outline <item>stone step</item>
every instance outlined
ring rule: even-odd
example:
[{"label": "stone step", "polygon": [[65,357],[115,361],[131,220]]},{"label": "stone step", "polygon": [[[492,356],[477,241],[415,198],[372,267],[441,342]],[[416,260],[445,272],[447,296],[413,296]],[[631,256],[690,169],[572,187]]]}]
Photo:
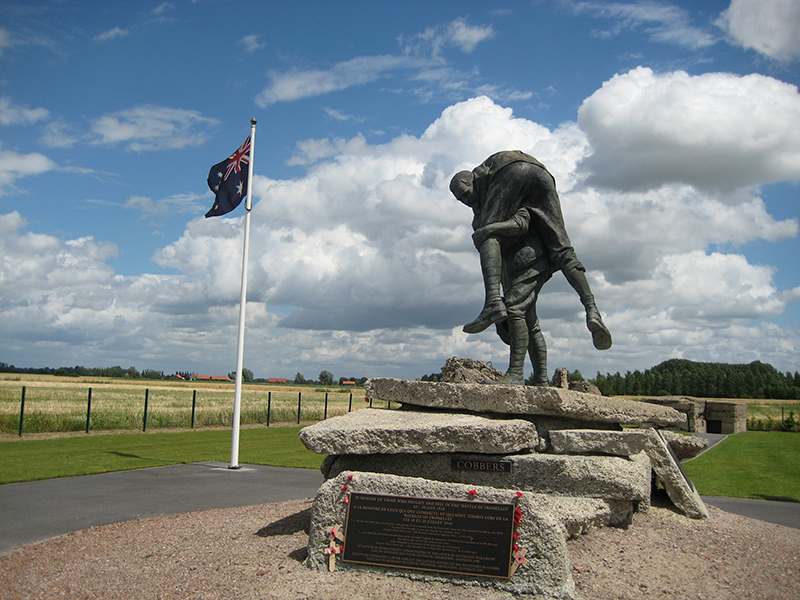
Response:
[{"label": "stone step", "polygon": [[388,378],[375,378],[367,381],[365,387],[367,398],[401,403],[409,405],[448,410],[488,413],[527,415],[540,415],[569,418],[583,421],[622,424],[651,424],[661,427],[687,428],[687,416],[670,407],[644,403],[621,398],[611,398],[551,387],[537,387],[514,385],[498,385],[427,382]]},{"label": "stone step", "polygon": [[365,408],[303,428],[300,432],[300,439],[306,447],[320,454],[346,455],[353,454],[406,454],[467,452],[491,454],[504,454],[513,453],[537,447],[539,439],[535,425],[524,419],[494,419],[468,414],[420,412]]},{"label": "stone step", "polygon": [[330,456],[323,464],[323,473],[327,479],[336,477],[343,472],[357,471],[383,473],[409,477],[421,477],[439,481],[517,490],[525,492],[589,498],[599,498],[620,502],[612,526],[625,526],[630,518],[632,510],[649,506],[651,489],[651,464],[647,455],[641,451],[630,458],[615,456],[582,456],[543,454],[509,455],[451,454],[425,454],[413,456],[400,454],[358,455]]}]

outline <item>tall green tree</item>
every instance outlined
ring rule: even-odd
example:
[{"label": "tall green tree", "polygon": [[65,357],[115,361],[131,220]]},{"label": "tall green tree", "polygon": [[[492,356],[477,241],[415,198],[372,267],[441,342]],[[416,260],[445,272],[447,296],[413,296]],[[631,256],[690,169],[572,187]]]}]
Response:
[{"label": "tall green tree", "polygon": [[[254,375],[252,371],[246,368],[242,368],[242,381],[246,383],[253,382],[254,380]],[[236,372],[235,371],[228,374],[228,378],[235,380],[236,376]]]}]

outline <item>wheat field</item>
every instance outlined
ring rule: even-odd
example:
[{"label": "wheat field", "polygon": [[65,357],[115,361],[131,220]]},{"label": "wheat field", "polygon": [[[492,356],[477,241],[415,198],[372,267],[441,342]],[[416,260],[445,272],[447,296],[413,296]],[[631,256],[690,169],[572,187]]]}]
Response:
[{"label": "wheat field", "polygon": [[[87,430],[87,413],[90,431],[151,429],[230,426],[232,422],[235,391],[233,383],[145,380],[123,380],[85,377],[73,378],[39,375],[1,375],[0,380],[0,434],[14,434],[20,432],[20,414],[24,415],[22,433],[73,432]],[[369,406],[365,401],[363,389],[350,387],[243,384],[241,398],[241,424],[277,424],[313,422]]]}]

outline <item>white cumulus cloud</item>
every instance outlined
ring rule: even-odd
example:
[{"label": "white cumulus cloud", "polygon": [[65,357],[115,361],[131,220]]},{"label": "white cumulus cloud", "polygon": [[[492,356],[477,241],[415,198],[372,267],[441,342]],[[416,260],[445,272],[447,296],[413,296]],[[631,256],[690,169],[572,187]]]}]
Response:
[{"label": "white cumulus cloud", "polygon": [[[651,190],[622,193],[586,187],[580,169],[592,148],[583,132],[569,123],[554,131],[527,120],[483,97],[451,106],[418,138],[403,135],[384,145],[369,145],[361,136],[350,140],[310,140],[300,144],[308,176],[282,182],[256,177],[251,254],[250,295],[284,311],[277,319],[281,327],[311,332],[343,331],[342,344],[389,327],[394,332],[427,331],[426,335],[450,340],[461,324],[472,318],[481,302],[481,286],[476,257],[469,238],[470,212],[451,198],[446,186],[454,171],[474,166],[500,148],[520,148],[537,156],[550,167],[558,179],[569,233],[596,286],[598,297],[611,313],[610,321],[623,331],[654,319],[654,314],[668,314],[675,339],[696,337],[699,319],[718,305],[717,319],[726,324],[780,315],[789,300],[772,282],[772,269],[750,265],[743,256],[707,252],[708,244],[742,243],[756,239],[777,240],[798,234],[797,220],[775,220],[754,190],[738,190],[723,194],[680,183],[667,184]],[[221,264],[236,262],[240,252],[234,219],[214,223],[196,222],[182,239],[160,251],[157,261],[207,281],[201,287],[235,297],[238,282]],[[552,335],[554,356],[567,352],[589,355],[578,300],[558,274],[543,293],[541,314]],[[491,336],[462,342],[474,352],[501,353]],[[220,264],[216,258],[224,240],[230,256]],[[631,323],[622,317],[626,309],[637,315]],[[714,337],[714,328],[702,328],[705,335]]]},{"label": "white cumulus cloud", "polygon": [[[687,150],[681,143],[662,140],[643,119],[637,121],[645,133],[624,129],[610,101],[608,132],[597,115],[582,109],[580,124],[568,123],[553,129],[520,117],[484,96],[449,106],[420,136],[400,135],[384,144],[371,144],[364,138],[306,140],[297,147],[294,164],[305,169],[299,176],[281,181],[255,176],[250,249],[246,366],[260,375],[290,376],[299,371],[312,378],[323,368],[348,375],[418,376],[438,370],[450,355],[470,356],[504,366],[508,350],[491,331],[473,337],[461,333],[461,325],[475,317],[483,302],[478,255],[471,243],[471,211],[451,197],[447,183],[455,171],[474,167],[493,152],[511,147],[540,157],[557,178],[567,228],[616,342],[607,354],[593,350],[577,296],[558,273],[545,287],[539,308],[553,366],[631,364],[649,366],[674,355],[700,360],[790,362],[800,351],[797,332],[771,323],[800,292],[778,289],[773,266],[752,264],[736,245],[755,240],[773,241],[797,235],[798,221],[770,216],[755,184],[780,177],[765,161],[746,166],[739,188],[724,184],[729,172],[720,169],[711,177],[675,177],[675,166]],[[181,274],[120,277],[106,264],[116,248],[88,237],[70,240],[24,232],[25,223],[14,213],[0,217],[2,245],[0,314],[0,345],[24,359],[43,341],[55,348],[79,346],[82,362],[112,365],[118,356],[137,356],[138,366],[227,372],[233,369],[242,248],[242,216],[189,220],[183,236],[160,249],[153,258],[160,266],[177,269]],[[584,105],[595,111],[606,103],[601,94],[624,86],[645,105],[661,107],[695,94],[700,115],[710,101],[704,84],[717,91],[717,111],[738,113],[741,103],[767,113],[789,100],[752,92],[739,100],[713,77],[699,82],[681,72],[659,76],[639,70],[613,79]],[[605,139],[614,128],[630,136],[614,152],[623,172],[639,158],[636,137],[654,140],[660,160],[652,161],[643,183],[628,191],[587,184],[587,168],[594,168]],[[700,156],[716,147],[712,137],[722,131],[714,120],[684,117],[694,126]],[[751,156],[759,131],[745,127],[727,141],[730,156]],[[133,195],[128,206],[145,212],[159,209],[159,202]],[[766,149],[774,158],[791,147],[791,134],[784,142],[768,141]],[[637,100],[628,107],[636,118]]]},{"label": "white cumulus cloud", "polygon": [[578,124],[587,136],[594,152],[582,164],[589,172],[589,182],[625,190],[646,189],[669,183],[685,183],[705,189],[731,190],[737,188],[800,178],[800,96],[796,87],[773,78],[757,74],[742,76],[725,73],[711,73],[695,76],[679,71],[659,74],[647,67],[639,67],[628,72],[615,76],[583,102],[578,114]]},{"label": "white cumulus cloud", "polygon": [[735,44],[758,52],[771,58],[786,62],[800,58],[800,3],[795,0],[732,0],[729,8],[724,11],[716,23],[727,32]]}]

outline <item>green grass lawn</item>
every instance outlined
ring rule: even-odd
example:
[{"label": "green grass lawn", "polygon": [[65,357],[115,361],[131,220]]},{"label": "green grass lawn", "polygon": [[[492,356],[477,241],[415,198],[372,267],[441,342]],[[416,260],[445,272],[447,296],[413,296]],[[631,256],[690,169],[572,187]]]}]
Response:
[{"label": "green grass lawn", "polygon": [[[0,483],[8,483],[213,460],[227,463],[230,459],[231,430],[214,430],[171,433],[100,434],[50,439],[7,441],[0,442]],[[754,498],[800,502],[800,434],[784,432],[747,432],[731,436],[696,459],[683,465],[700,493],[705,495]],[[298,439],[299,427],[292,427],[249,428],[241,430],[239,458],[240,463],[318,469],[323,457],[306,449]]]},{"label": "green grass lawn", "polygon": [[[94,435],[49,439],[9,441],[0,442],[0,484],[186,463],[208,461],[229,462],[231,453],[231,430],[215,430],[211,431],[191,431],[175,433],[149,433]],[[243,428],[240,433],[239,464],[255,464],[318,469],[324,458],[306,449],[299,440],[298,434],[300,427]]]},{"label": "green grass lawn", "polygon": [[800,502],[800,434],[787,432],[770,432],[751,431],[726,437],[722,442],[694,460],[684,463],[684,467],[701,495],[737,497]]}]

